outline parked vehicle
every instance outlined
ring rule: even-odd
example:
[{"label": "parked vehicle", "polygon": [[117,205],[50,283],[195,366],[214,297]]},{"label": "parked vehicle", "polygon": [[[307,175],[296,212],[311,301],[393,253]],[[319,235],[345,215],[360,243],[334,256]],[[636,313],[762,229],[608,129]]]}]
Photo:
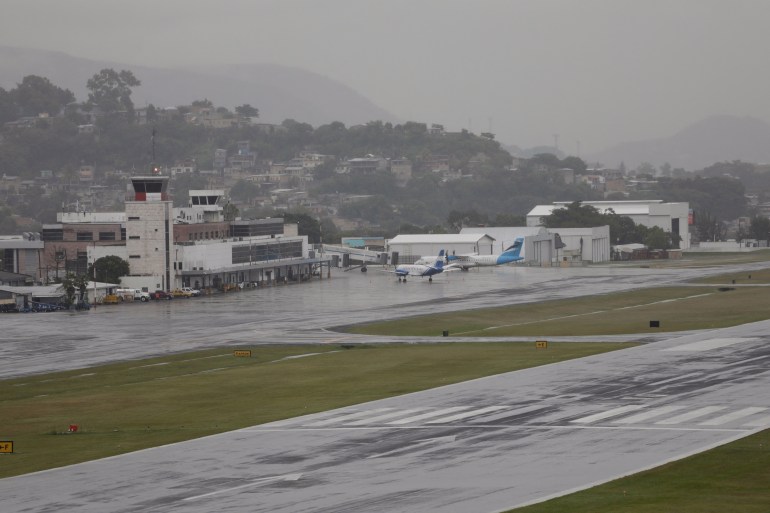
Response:
[{"label": "parked vehicle", "polygon": [[139,289],[125,288],[121,288],[116,290],[115,295],[119,296],[121,301],[128,299],[129,300],[141,301],[146,302],[150,300],[150,293],[144,292]]},{"label": "parked vehicle", "polygon": [[175,289],[170,293],[176,298],[180,298],[178,297],[187,298],[192,297],[192,293],[183,289]]},{"label": "parked vehicle", "polygon": [[158,300],[164,299],[169,300],[173,299],[174,298],[173,294],[170,293],[162,290],[156,290],[156,291],[150,294],[151,299]]},{"label": "parked vehicle", "polygon": [[187,293],[194,297],[200,296],[201,295],[201,291],[200,290],[189,287],[182,287],[181,289],[182,291]]}]

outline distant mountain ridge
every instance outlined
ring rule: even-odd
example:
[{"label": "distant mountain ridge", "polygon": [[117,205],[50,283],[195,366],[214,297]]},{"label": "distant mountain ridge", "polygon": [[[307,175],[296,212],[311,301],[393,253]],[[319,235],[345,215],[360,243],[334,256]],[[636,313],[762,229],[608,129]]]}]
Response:
[{"label": "distant mountain ridge", "polygon": [[690,171],[699,170],[718,162],[738,160],[754,163],[770,163],[770,124],[758,118],[723,115],[719,115],[706,118],[687,127],[671,137],[642,141],[622,143],[606,150],[587,157],[587,162],[592,163],[599,162],[608,167],[618,167],[622,161],[631,170],[644,161],[659,166],[667,162],[674,168],[683,168]]},{"label": "distant mountain ridge", "polygon": [[87,99],[86,81],[103,68],[128,69],[143,83],[133,91],[132,98],[137,107],[153,104],[157,107],[168,107],[188,104],[195,100],[208,99],[217,106],[233,107],[247,103],[259,109],[261,121],[268,123],[278,123],[290,118],[316,126],[339,120],[349,126],[375,120],[398,122],[397,118],[349,87],[312,72],[273,64],[256,64],[209,66],[196,69],[166,69],[79,58],[59,52],[0,46],[0,87],[11,90],[27,75],[33,74],[45,77],[57,86],[70,89],[79,101]]}]

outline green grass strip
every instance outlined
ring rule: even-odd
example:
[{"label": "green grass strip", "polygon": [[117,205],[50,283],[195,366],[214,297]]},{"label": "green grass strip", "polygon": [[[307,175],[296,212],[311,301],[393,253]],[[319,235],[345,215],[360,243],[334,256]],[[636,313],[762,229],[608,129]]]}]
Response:
[{"label": "green grass strip", "polygon": [[527,507],[511,510],[519,513],[765,513],[770,510],[770,429],[703,453],[638,474],[617,480],[580,492]]},{"label": "green grass strip", "polygon": [[[452,336],[494,337],[509,336],[539,337],[558,336],[578,336],[656,333],[662,331],[680,331],[729,327],[770,318],[770,287],[733,287],[729,284],[722,287],[697,286],[656,288],[578,298],[430,315],[344,327],[340,330],[358,334],[400,336],[442,336],[445,330]],[[659,327],[650,327],[650,321],[658,321]]]}]

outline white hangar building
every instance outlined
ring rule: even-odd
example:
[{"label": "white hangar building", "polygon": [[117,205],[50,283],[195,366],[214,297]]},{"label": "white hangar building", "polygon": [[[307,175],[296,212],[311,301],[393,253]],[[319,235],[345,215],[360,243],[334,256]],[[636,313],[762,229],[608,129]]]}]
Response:
[{"label": "white hangar building", "polygon": [[[689,203],[685,202],[671,203],[665,203],[661,200],[634,200],[632,201],[591,201],[581,202],[581,204],[592,206],[604,213],[610,210],[619,215],[629,217],[637,224],[649,227],[657,226],[667,232],[681,236],[680,249],[690,249],[689,218]],[[533,208],[527,215],[527,226],[542,226],[541,218],[548,216],[556,209],[563,208],[573,202],[556,202],[552,205],[539,205]]]},{"label": "white hangar building", "polygon": [[[552,265],[556,262],[573,261],[598,263],[609,261],[611,257],[611,252],[608,226],[585,228],[569,228],[547,229],[543,226],[525,227],[470,227],[461,229],[461,234],[472,233],[485,233],[495,239],[495,253],[499,253],[511,245],[516,237],[525,237],[522,255],[527,262],[543,265]],[[557,239],[565,245],[560,248],[556,247]]]},{"label": "white hangar building", "polygon": [[443,249],[449,254],[466,254],[477,253],[483,255],[493,254],[497,248],[494,238],[484,233],[469,233],[465,234],[403,234],[387,241],[387,253],[398,253],[398,263],[411,263],[423,256],[437,255]]}]

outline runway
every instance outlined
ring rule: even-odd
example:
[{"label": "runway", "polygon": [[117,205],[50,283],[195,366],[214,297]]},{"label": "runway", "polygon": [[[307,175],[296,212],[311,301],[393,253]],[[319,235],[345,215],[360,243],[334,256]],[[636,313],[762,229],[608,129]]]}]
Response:
[{"label": "runway", "polygon": [[[769,321],[732,328],[665,337],[634,348],[477,380],[96,461],[0,481],[3,511],[186,512],[234,511],[295,512],[497,512],[567,493],[690,455],[770,427],[770,350]],[[322,328],[367,319],[530,300],[540,297],[563,297],[673,282],[703,271],[673,271],[580,269],[570,275],[520,272],[529,269],[513,268],[461,280],[400,285],[380,276],[340,276],[326,282],[168,304],[127,305],[131,310],[70,316],[73,333],[29,335],[26,341],[41,351],[47,339],[56,349],[53,363],[40,358],[2,360],[3,375],[36,373],[56,364],[78,365],[215,344],[286,342],[336,342],[345,336]],[[302,315],[302,324],[271,317],[291,304]],[[506,279],[516,282],[512,288],[492,287]],[[90,331],[111,325],[110,336]],[[46,321],[57,314],[41,314]],[[156,336],[164,328],[168,336]]]}]

